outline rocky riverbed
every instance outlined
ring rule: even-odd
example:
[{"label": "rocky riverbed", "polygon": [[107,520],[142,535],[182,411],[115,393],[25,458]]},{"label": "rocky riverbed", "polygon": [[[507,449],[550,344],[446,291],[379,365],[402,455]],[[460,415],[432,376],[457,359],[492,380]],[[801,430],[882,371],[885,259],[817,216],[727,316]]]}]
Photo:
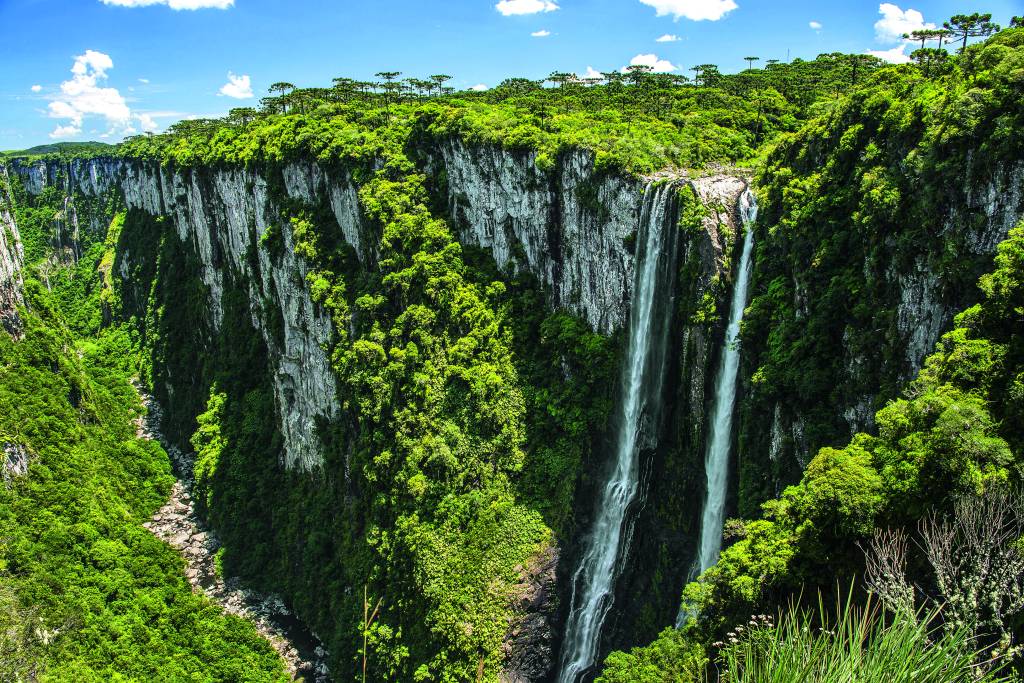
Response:
[{"label": "rocky riverbed", "polygon": [[140,389],[139,393],[148,412],[137,421],[137,432],[140,438],[159,440],[171,458],[178,481],[173,486],[169,500],[144,526],[155,535],[169,544],[181,553],[186,563],[185,573],[194,590],[202,592],[229,613],[251,621],[261,635],[267,639],[284,660],[293,679],[321,683],[330,683],[326,651],[317,637],[296,618],[277,595],[266,595],[244,587],[237,578],[222,578],[215,569],[215,556],[220,544],[215,535],[204,527],[195,511],[191,493],[193,480],[192,459],[164,439],[160,429],[161,412],[159,405]]}]

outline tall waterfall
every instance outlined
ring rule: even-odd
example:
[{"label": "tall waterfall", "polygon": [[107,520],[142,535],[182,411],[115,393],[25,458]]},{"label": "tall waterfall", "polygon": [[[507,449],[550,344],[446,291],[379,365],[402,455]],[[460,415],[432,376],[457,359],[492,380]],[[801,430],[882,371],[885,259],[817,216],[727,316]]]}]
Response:
[{"label": "tall waterfall", "polygon": [[698,562],[699,571],[703,572],[717,562],[720,553],[732,436],[732,430],[740,352],[738,338],[752,270],[753,224],[756,220],[758,207],[755,196],[747,189],[740,199],[740,211],[743,224],[746,229],[740,261],[736,273],[730,309],[730,315],[715,386],[715,403],[711,413],[711,433],[708,440],[705,465],[707,484],[707,495],[703,512]]},{"label": "tall waterfall", "polygon": [[622,368],[620,409],[618,415],[613,468],[601,493],[593,527],[585,542],[585,550],[573,578],[571,606],[561,655],[560,683],[576,683],[597,661],[602,625],[614,601],[614,584],[629,546],[633,526],[626,514],[639,489],[639,455],[641,448],[654,448],[657,437],[668,333],[673,302],[676,237],[677,233],[674,183],[649,184],[645,192],[638,235],[633,294],[628,331],[628,343]]}]

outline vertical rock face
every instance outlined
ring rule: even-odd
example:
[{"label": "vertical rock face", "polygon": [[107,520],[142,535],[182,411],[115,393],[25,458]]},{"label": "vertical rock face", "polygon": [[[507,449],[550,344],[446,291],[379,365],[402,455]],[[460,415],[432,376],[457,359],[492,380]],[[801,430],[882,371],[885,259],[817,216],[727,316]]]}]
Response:
[{"label": "vertical rock face", "polygon": [[21,272],[24,257],[23,248],[15,219],[13,201],[6,167],[3,167],[0,177],[0,325],[10,333],[16,335],[20,332],[21,323],[17,313],[17,307],[24,303],[23,294],[23,284]]},{"label": "vertical rock face", "polygon": [[[991,255],[1024,213],[1024,161],[1000,170],[989,181],[983,183],[969,177],[964,188],[966,204],[952,208],[941,229],[941,239],[959,247],[967,257]],[[930,254],[918,258],[911,269],[900,272],[891,268],[888,277],[898,283],[900,301],[897,308],[897,328],[906,346],[904,378],[909,379],[921,368],[925,357],[932,352],[940,336],[950,325],[953,317],[963,306],[954,292],[946,292],[938,255]]]},{"label": "vertical rock face", "polygon": [[513,153],[492,147],[470,147],[455,139],[440,142],[428,165],[433,177],[444,177],[446,198],[461,241],[490,250],[498,266],[508,273],[528,271],[550,290],[553,306],[564,308],[587,320],[595,330],[607,334],[625,325],[633,282],[633,250],[643,193],[642,181],[595,173],[592,154],[580,150],[564,153],[551,176],[536,167],[533,153]]},{"label": "vertical rock face", "polygon": [[[71,162],[67,172],[69,187],[87,197],[96,197],[112,189],[122,192],[126,205],[156,216],[171,216],[178,238],[193,246],[201,264],[201,277],[209,292],[210,325],[219,329],[223,316],[221,300],[227,277],[235,277],[248,288],[252,320],[270,350],[274,368],[273,385],[285,447],[286,467],[310,470],[322,463],[316,431],[317,419],[335,417],[339,409],[334,376],[325,351],[331,341],[332,329],[328,317],[313,304],[304,280],[309,266],[295,254],[291,230],[268,195],[268,180],[252,170],[174,171],[151,164],[108,159]],[[323,189],[326,175],[313,167],[291,168],[285,177],[290,197],[309,201],[315,196],[302,188]],[[37,164],[14,167],[29,193],[39,192],[53,182],[56,174]],[[354,190],[338,181],[328,190],[340,206],[355,206]],[[273,255],[259,238],[273,225],[280,229],[284,247]],[[359,234],[358,213],[339,213],[343,235]]]},{"label": "vertical rock face", "polygon": [[[978,299],[977,277],[988,270],[997,246],[1024,215],[1024,162],[993,164],[984,172],[969,153],[955,185],[942,188],[941,201],[929,209],[927,239],[896,245],[897,236],[866,236],[864,241],[884,238],[886,247],[863,259],[861,285],[877,293],[873,305],[878,313],[874,327],[876,345],[857,348],[850,340],[858,330],[835,328],[832,333],[843,338],[842,371],[835,384],[832,400],[818,407],[785,400],[757,406],[747,405],[741,428],[741,449],[746,457],[756,460],[751,469],[761,481],[746,480],[752,506],[743,512],[755,515],[759,501],[796,479],[820,446],[842,442],[855,432],[874,430],[874,414],[884,401],[893,398],[899,387],[915,376],[943,333],[951,328],[955,315]],[[811,267],[792,264],[788,272],[758,273],[764,284],[780,276],[792,282],[792,315],[796,321],[807,317],[825,294],[808,287],[802,280]],[[742,371],[748,382],[755,368],[748,367]],[[770,226],[760,226],[765,233]]]},{"label": "vertical rock face", "polygon": [[[60,163],[12,164],[10,168],[31,195],[57,185],[72,199],[62,220],[64,234],[85,223],[82,201],[120,195],[127,207],[169,219],[175,235],[194,252],[208,297],[208,323],[220,330],[226,317],[221,295],[234,286],[248,291],[250,317],[268,347],[275,399],[288,468],[310,471],[323,463],[315,427],[320,418],[339,418],[341,408],[327,352],[333,336],[330,320],[311,300],[306,281],[309,265],[295,253],[292,231],[279,206],[283,197],[307,205],[320,216],[333,215],[340,235],[367,267],[373,267],[379,235],[362,219],[356,185],[341,172],[310,162],[294,162],[277,169],[240,168],[176,169],[142,161],[98,158]],[[529,272],[549,290],[552,305],[576,313],[605,335],[622,329],[629,317],[634,279],[634,246],[643,202],[644,180],[597,173],[589,152],[564,153],[551,173],[537,170],[533,157],[487,147],[472,147],[457,141],[438,141],[425,166],[462,242],[488,250],[505,273]],[[719,328],[715,320],[695,317],[708,298],[720,302],[726,297],[730,255],[738,226],[735,204],[746,183],[742,179],[721,175],[676,181],[676,188],[688,187],[704,210],[699,225],[676,228],[677,289],[669,336],[669,372],[663,391],[674,424],[661,445],[645,447],[641,510],[627,580],[617,587],[617,605],[634,604],[619,614],[611,641],[634,642],[633,626],[649,630],[670,624],[690,548],[685,519],[699,516],[701,494],[699,482],[704,413]],[[535,681],[550,673],[555,653],[557,547],[523,570],[522,592],[506,642],[506,681]],[[655,606],[663,611],[655,621],[641,621],[641,613]],[[125,279],[133,271],[122,259],[120,272]],[[277,246],[261,236],[280,235]]]}]

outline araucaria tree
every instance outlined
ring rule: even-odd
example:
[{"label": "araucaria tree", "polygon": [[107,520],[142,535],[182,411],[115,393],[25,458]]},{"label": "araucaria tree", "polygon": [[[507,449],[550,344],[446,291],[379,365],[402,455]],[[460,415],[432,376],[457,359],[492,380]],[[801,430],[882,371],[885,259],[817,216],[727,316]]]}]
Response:
[{"label": "araucaria tree", "polygon": [[955,15],[948,21],[944,23],[944,28],[949,31],[951,35],[962,42],[960,51],[965,50],[969,37],[983,37],[999,31],[999,25],[991,22],[991,13],[974,13],[970,15]]}]

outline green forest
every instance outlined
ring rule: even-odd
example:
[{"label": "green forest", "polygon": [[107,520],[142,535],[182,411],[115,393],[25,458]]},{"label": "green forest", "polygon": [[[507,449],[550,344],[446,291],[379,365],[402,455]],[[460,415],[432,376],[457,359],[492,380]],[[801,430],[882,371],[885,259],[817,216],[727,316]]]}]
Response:
[{"label": "green forest", "polygon": [[[1024,667],[1024,294],[1024,31],[1019,16],[1006,29],[975,13],[906,37],[920,44],[905,65],[841,52],[754,65],[732,75],[702,63],[687,77],[635,66],[588,79],[557,71],[544,79],[511,78],[480,92],[449,87],[453,77],[381,71],[373,82],[343,77],[320,89],[275,82],[258,107],[233,109],[224,118],[196,118],[116,143],[60,143],[0,155],[0,681],[288,681],[293,674],[259,629],[190,586],[183,556],[142,526],[166,503],[177,476],[166,450],[139,431],[143,391],[161,405],[166,439],[190,455],[196,512],[219,540],[217,572],[281,600],[325,649],[332,681],[581,681],[660,683],[1013,681]],[[558,299],[575,259],[618,259],[640,272],[654,196],[668,186],[665,223],[673,232],[665,366],[655,380],[666,419],[623,425],[635,315],[607,334],[587,321],[587,301]],[[639,497],[625,506],[624,567],[584,677],[568,680],[561,673],[580,573],[618,433],[633,428]],[[723,550],[715,566],[695,572],[713,393],[746,231],[754,244],[742,324]],[[495,229],[472,225],[478,195],[497,205],[492,183],[535,214],[500,218]],[[702,183],[726,178],[757,198],[756,220],[747,224]],[[619,204],[629,201],[632,232],[612,236]],[[456,163],[489,169],[472,187]],[[531,240],[542,240],[554,266],[544,272]],[[498,258],[496,231],[514,244],[507,259]],[[334,406],[305,423],[308,402]],[[300,436],[316,456],[295,461]],[[569,234],[573,219],[595,234]]]}]

